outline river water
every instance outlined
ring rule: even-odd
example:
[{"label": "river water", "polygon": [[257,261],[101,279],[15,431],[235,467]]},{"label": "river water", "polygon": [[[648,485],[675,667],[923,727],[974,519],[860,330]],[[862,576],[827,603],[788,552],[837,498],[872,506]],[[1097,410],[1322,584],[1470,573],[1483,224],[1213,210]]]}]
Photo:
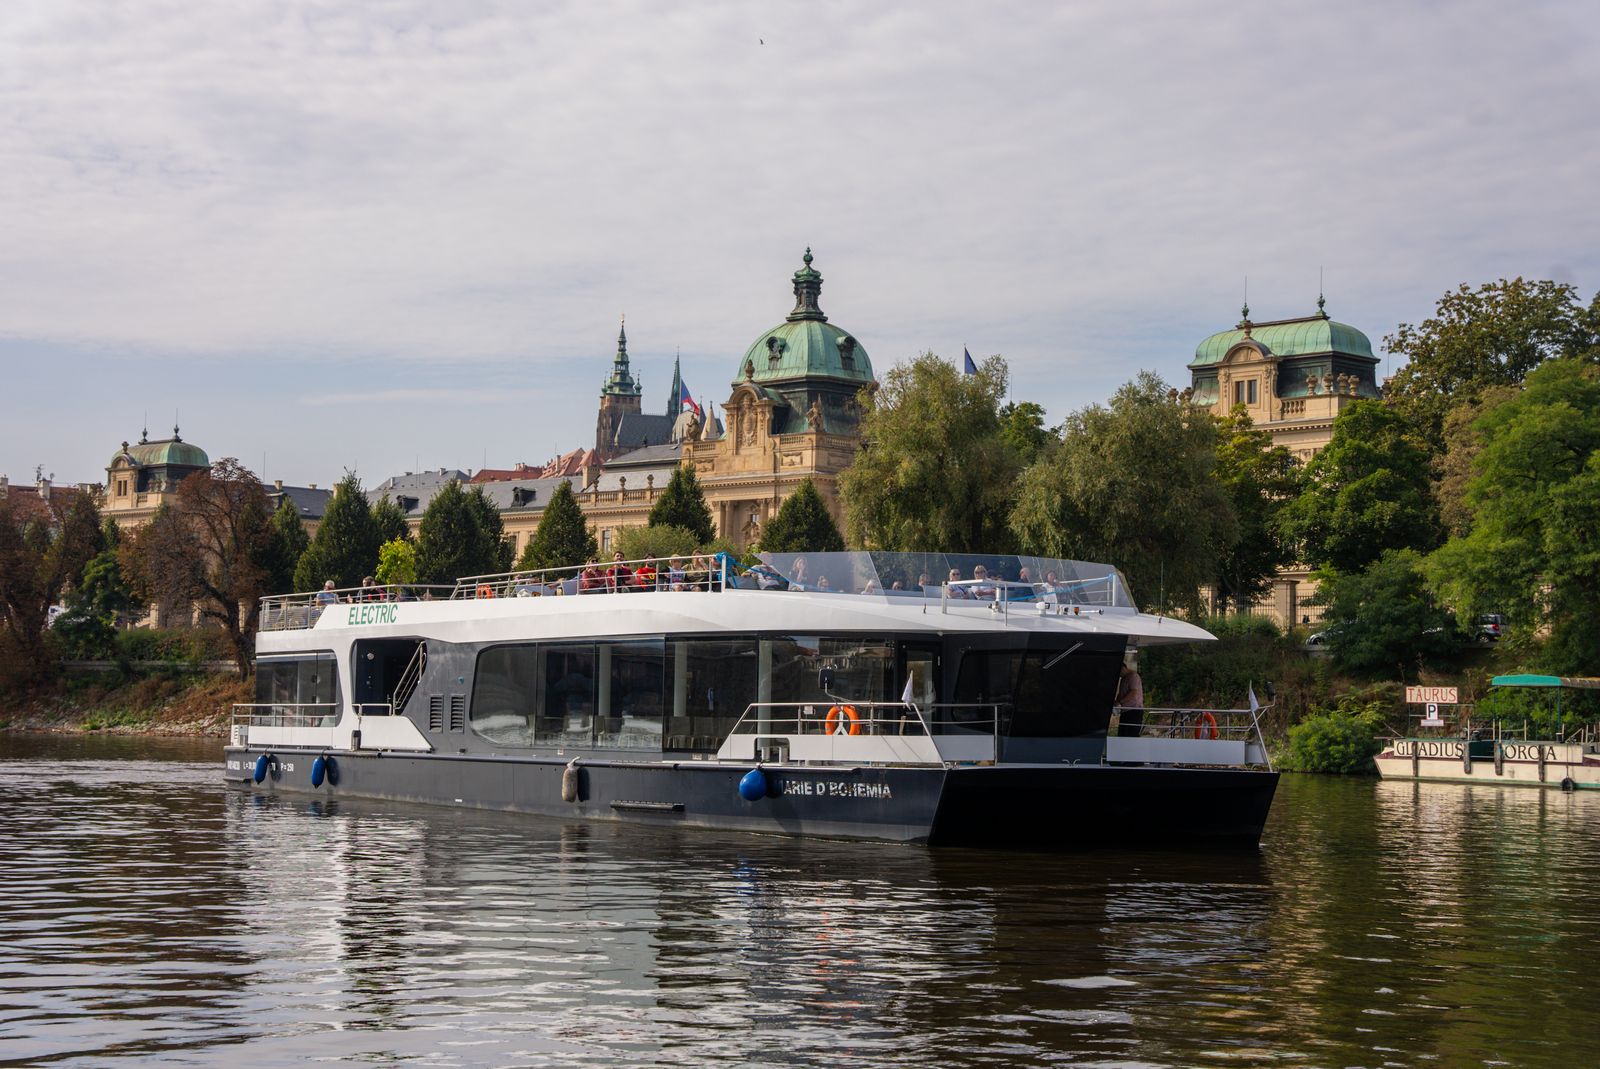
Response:
[{"label": "river water", "polygon": [[96,1066],[135,1060],[164,1065],[299,1066],[318,1061],[437,1066],[783,1065],[788,1066],[1582,1066],[1600,1062],[1594,1017],[1600,1006],[1600,885],[1593,862],[1600,831],[1600,795],[1285,776],[1259,854],[1109,853],[1058,856],[792,841],[754,836],[588,825],[427,807],[253,799],[221,787],[216,742],[0,736],[0,1065]]}]

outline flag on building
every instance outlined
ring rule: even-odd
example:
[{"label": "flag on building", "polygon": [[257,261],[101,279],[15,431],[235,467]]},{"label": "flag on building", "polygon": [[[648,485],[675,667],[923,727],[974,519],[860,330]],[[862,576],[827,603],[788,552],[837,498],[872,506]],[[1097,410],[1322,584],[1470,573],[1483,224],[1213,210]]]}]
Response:
[{"label": "flag on building", "polygon": [[968,349],[964,345],[964,374],[973,375],[977,374],[977,367]]},{"label": "flag on building", "polygon": [[704,413],[700,405],[694,401],[686,384],[680,381],[680,390],[679,405],[680,413],[686,409],[694,412],[698,418],[704,420]]}]

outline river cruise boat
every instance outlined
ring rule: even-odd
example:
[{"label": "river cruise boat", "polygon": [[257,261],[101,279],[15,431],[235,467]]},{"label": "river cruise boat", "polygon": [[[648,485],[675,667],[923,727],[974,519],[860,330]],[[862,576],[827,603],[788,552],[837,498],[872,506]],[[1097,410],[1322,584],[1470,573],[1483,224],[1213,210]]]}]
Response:
[{"label": "river cruise boat", "polygon": [[1200,627],[1135,610],[1122,575],[1109,566],[1039,557],[859,553],[765,554],[748,570],[723,557],[469,577],[450,587],[372,588],[264,598],[258,644],[256,703],[237,707],[224,763],[227,782],[248,792],[415,801],[555,816],[884,841],[1061,849],[1104,843],[1257,844],[1276,787],[1255,710],[1149,710],[1117,717],[1114,703],[1125,655],[1142,647],[1210,640]]},{"label": "river cruise boat", "polygon": [[[1593,722],[1573,724],[1544,739],[1526,725],[1507,724],[1503,719],[1475,722],[1469,715],[1448,719],[1421,720],[1405,737],[1391,739],[1375,759],[1380,776],[1388,779],[1438,781],[1573,789],[1600,789],[1600,724]],[[1562,691],[1600,692],[1600,678],[1520,674],[1496,676],[1490,682],[1495,687],[1537,690],[1553,695],[1556,723],[1565,723],[1560,711]]]}]

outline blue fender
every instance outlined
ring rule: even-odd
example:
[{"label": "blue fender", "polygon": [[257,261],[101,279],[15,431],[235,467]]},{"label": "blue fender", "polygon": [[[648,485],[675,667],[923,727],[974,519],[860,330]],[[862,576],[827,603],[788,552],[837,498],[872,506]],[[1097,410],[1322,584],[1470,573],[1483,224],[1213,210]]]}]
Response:
[{"label": "blue fender", "polygon": [[271,763],[270,755],[266,754],[262,754],[257,759],[255,763],[253,776],[255,783],[259,784],[265,779],[269,771]]},{"label": "blue fender", "polygon": [[741,797],[750,802],[755,802],[767,797],[767,781],[764,773],[761,768],[757,767],[746,773],[739,783],[738,790]]},{"label": "blue fender", "polygon": [[323,756],[318,756],[313,762],[311,770],[311,782],[313,787],[320,787],[326,778],[327,768],[327,759]]}]

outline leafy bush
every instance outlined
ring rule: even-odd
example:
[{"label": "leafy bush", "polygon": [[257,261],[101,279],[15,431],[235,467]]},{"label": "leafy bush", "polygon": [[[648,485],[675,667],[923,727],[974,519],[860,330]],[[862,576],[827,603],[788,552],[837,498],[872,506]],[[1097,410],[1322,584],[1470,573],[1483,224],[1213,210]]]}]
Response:
[{"label": "leafy bush", "polygon": [[1140,653],[1140,668],[1147,702],[1151,707],[1200,705],[1243,706],[1251,685],[1264,703],[1266,680],[1282,681],[1302,664],[1303,658],[1282,638],[1270,618],[1238,616],[1196,621],[1219,637],[1215,642],[1182,644],[1147,648]]},{"label": "leafy bush", "polygon": [[695,533],[684,527],[669,525],[624,528],[618,532],[614,546],[615,550],[621,552],[625,560],[661,559],[673,556],[687,556],[696,552],[697,542]]},{"label": "leafy bush", "polygon": [[1364,702],[1347,696],[1333,709],[1313,714],[1289,729],[1287,750],[1282,762],[1284,768],[1291,771],[1345,774],[1373,772],[1374,768],[1372,758],[1383,748],[1377,733],[1383,728],[1383,702]]},{"label": "leafy bush", "polygon": [[140,661],[156,661],[182,665],[195,665],[207,661],[229,660],[233,655],[226,632],[212,628],[196,629],[179,628],[166,629],[134,628],[116,633],[114,659],[124,664]]}]

